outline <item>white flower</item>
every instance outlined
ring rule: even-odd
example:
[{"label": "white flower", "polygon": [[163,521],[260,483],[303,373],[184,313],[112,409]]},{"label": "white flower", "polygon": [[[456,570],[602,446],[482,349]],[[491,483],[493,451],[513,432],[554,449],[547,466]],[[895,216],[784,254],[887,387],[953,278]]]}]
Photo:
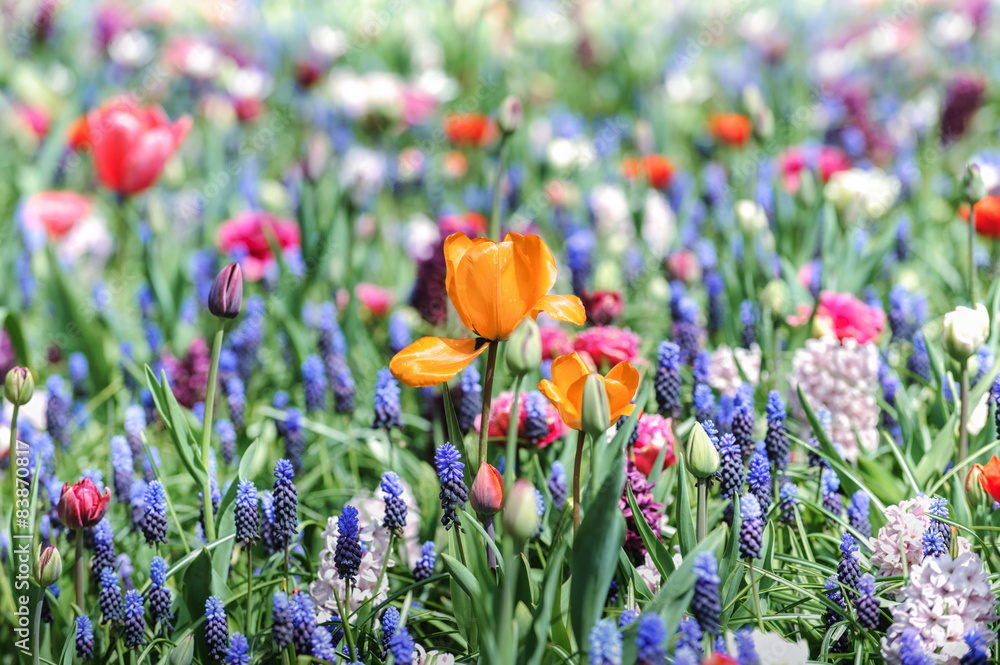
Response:
[{"label": "white flower", "polygon": [[901,191],[901,184],[899,179],[878,169],[868,171],[856,168],[833,174],[824,189],[824,196],[840,211],[859,208],[870,218],[875,219],[883,216],[895,203]]},{"label": "white flower", "polygon": [[640,577],[648,586],[651,593],[655,594],[659,591],[661,582],[661,576],[658,570],[654,564],[648,552],[646,552],[644,563],[636,567],[636,571]]},{"label": "white flower", "polygon": [[423,646],[417,644],[415,645],[417,660],[416,658],[417,665],[454,665],[455,661],[455,656],[451,654],[440,652],[436,650],[426,651]]},{"label": "white flower", "polygon": [[747,233],[752,234],[758,234],[768,229],[768,221],[766,213],[763,207],[754,201],[744,199],[737,201],[734,205],[734,214],[742,230]]},{"label": "white flower", "polygon": [[340,182],[342,186],[350,191],[353,199],[359,203],[381,190],[386,174],[386,166],[384,154],[370,149],[358,146],[349,148],[343,159],[340,171]]},{"label": "white flower", "polygon": [[662,259],[667,253],[676,236],[676,216],[666,199],[660,192],[650,189],[647,193],[644,205],[641,233],[644,242],[651,253],[656,257]]},{"label": "white flower", "polygon": [[973,436],[977,435],[985,428],[989,414],[989,401],[990,395],[987,391],[982,397],[977,405],[973,409],[969,415],[967,422],[968,433]]},{"label": "white flower", "polygon": [[807,643],[802,640],[795,642],[788,642],[779,633],[764,633],[755,629],[752,634],[755,649],[758,657],[759,665],[805,665],[809,658],[809,651]]},{"label": "white flower", "polygon": [[990,324],[988,312],[983,304],[977,303],[975,310],[961,305],[951,312],[947,313],[944,318],[943,343],[946,349],[952,357],[959,361],[967,360],[971,355],[976,353],[988,336]]},{"label": "white flower", "polygon": [[622,188],[615,185],[602,184],[593,188],[588,199],[589,205],[593,213],[598,232],[603,235],[623,235],[627,237],[634,235],[634,228],[627,198]]},{"label": "white flower", "polygon": [[137,68],[148,64],[154,56],[154,46],[153,41],[145,32],[137,30],[132,30],[119,33],[108,46],[109,57],[117,64],[129,68]]},{"label": "white flower", "polygon": [[718,347],[710,356],[709,386],[725,395],[735,396],[737,390],[744,382],[740,369],[746,376],[746,381],[755,386],[759,382],[762,353],[760,347],[754,343],[750,349],[738,348],[733,349],[725,345]]},{"label": "white flower", "polygon": [[[366,601],[374,597],[372,605],[377,605],[386,599],[389,590],[388,573],[380,574],[384,566],[388,570],[396,563],[391,559],[387,560],[386,555],[391,533],[376,522],[361,521],[361,534],[362,547],[366,549],[361,561],[356,581],[351,590],[349,611],[353,612]],[[340,615],[337,598],[343,602],[346,597],[346,582],[339,577],[334,560],[338,533],[338,517],[330,517],[322,534],[326,545],[319,556],[319,571],[316,580],[309,585],[309,593],[317,607],[318,622],[328,622],[331,617]]]}]

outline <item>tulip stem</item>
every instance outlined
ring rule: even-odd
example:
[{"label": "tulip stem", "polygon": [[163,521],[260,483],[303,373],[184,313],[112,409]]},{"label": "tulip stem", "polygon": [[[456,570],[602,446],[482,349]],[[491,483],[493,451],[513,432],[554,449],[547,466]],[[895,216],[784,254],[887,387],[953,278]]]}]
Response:
[{"label": "tulip stem", "polygon": [[968,450],[968,439],[969,389],[969,378],[968,361],[963,361],[960,378],[961,385],[960,390],[960,402],[959,444],[958,463],[959,465],[963,464],[967,456]]},{"label": "tulip stem", "polygon": [[202,499],[205,537],[208,543],[212,543],[216,537],[211,494],[211,474],[209,470],[209,464],[211,448],[212,427],[218,368],[224,333],[224,320],[219,318],[213,344],[211,362],[206,393],[202,435],[202,460],[205,471],[205,479],[203,484]]},{"label": "tulip stem", "polygon": [[696,516],[696,542],[700,543],[705,539],[707,530],[707,513],[708,491],[708,483],[706,478],[698,478],[696,481],[697,501]]},{"label": "tulip stem", "polygon": [[975,309],[976,303],[976,270],[974,253],[975,237],[975,214],[974,209],[970,207],[969,232],[969,282],[971,306]]},{"label": "tulip stem", "polygon": [[489,344],[487,363],[484,379],[482,411],[480,425],[479,448],[478,447],[479,457],[477,469],[486,461],[487,453],[487,444],[495,369],[498,347],[498,343],[492,340]]},{"label": "tulip stem", "polygon": [[[10,497],[11,501],[10,514],[10,535],[15,538],[18,533],[18,523],[16,515],[17,509],[17,476],[16,472],[17,448],[17,423],[20,405],[14,401],[10,429],[10,435],[8,453],[8,469],[7,473],[10,483]],[[15,571],[12,565],[9,574],[4,571],[5,581],[5,597],[11,613],[16,610],[13,592]]]},{"label": "tulip stem", "polygon": [[490,238],[499,243],[502,239],[500,236],[501,227],[500,222],[501,184],[503,175],[504,151],[506,140],[506,134],[502,133],[498,149],[497,164],[497,168],[493,183],[493,190],[490,225]]},{"label": "tulip stem", "polygon": [[[40,594],[36,605],[32,645],[32,665],[39,665],[40,661],[40,637],[42,630],[42,610],[45,599],[45,588],[39,586]],[[82,532],[79,536],[78,540],[82,542]]]},{"label": "tulip stem", "polygon": [[[516,478],[517,448],[516,444],[520,421],[519,400],[523,376],[519,375],[514,380],[512,403],[507,434],[504,473],[504,481],[505,495],[511,491]],[[481,425],[481,430],[485,426]]]},{"label": "tulip stem", "polygon": [[574,536],[579,527],[581,519],[580,506],[580,482],[582,458],[585,439],[585,432],[581,429],[578,433],[574,466],[573,493],[573,508]]},{"label": "tulip stem", "polygon": [[83,544],[84,536],[82,528],[75,533],[75,558],[74,562],[75,570],[75,580],[76,602],[80,612],[86,613],[84,589],[85,587],[85,570],[83,554]]},{"label": "tulip stem", "polygon": [[500,646],[501,662],[508,663],[515,663],[514,624],[514,603],[519,565],[518,567],[516,560],[517,553],[511,538],[505,538],[503,543],[504,567],[504,575],[499,618],[502,629],[500,637]]}]

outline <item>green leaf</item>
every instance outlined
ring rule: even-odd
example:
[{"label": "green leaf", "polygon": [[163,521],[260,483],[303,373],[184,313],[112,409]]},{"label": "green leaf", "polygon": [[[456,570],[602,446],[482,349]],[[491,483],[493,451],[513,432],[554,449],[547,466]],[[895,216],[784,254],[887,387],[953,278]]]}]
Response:
[{"label": "green leaf", "polygon": [[665,578],[674,571],[673,560],[668,549],[657,536],[644,518],[643,514],[638,505],[631,487],[626,484],[627,497],[633,516],[637,516],[635,522],[640,536],[654,564],[661,576]]},{"label": "green leaf", "polygon": [[921,487],[925,487],[935,473],[943,473],[945,467],[955,452],[957,444],[955,434],[955,430],[960,412],[956,411],[950,416],[945,424],[935,437],[930,449],[921,458],[913,472],[916,483]]},{"label": "green leaf", "polygon": [[162,383],[157,381],[148,365],[145,368],[147,383],[155,404],[174,442],[177,453],[185,467],[198,486],[203,486],[206,472],[201,459],[195,452],[195,444],[186,419],[170,388],[165,372],[161,373]]},{"label": "green leaf", "polygon": [[557,593],[562,583],[562,568],[567,544],[565,539],[561,539],[547,562],[545,570],[541,594],[534,615],[532,630],[528,635],[525,651],[526,657],[521,661],[528,665],[540,665],[546,647],[550,624],[552,620],[552,611],[556,602]]},{"label": "green leaf", "polygon": [[681,553],[685,557],[696,545],[696,538],[695,527],[693,519],[685,463],[683,455],[677,455],[678,474],[677,485],[677,494],[675,504],[675,520]]},{"label": "green leaf", "polygon": [[20,318],[15,312],[6,312],[0,307],[0,318],[3,322],[3,328],[6,332],[12,347],[20,364],[27,367],[31,363],[27,343],[20,322]]},{"label": "green leaf", "polygon": [[585,645],[591,628],[601,615],[609,587],[617,566],[618,554],[625,537],[625,521],[618,504],[625,481],[624,455],[619,455],[614,466],[599,490],[595,501],[591,502],[580,526],[574,537],[572,561],[573,574],[570,585],[570,611],[573,628],[578,644]]}]

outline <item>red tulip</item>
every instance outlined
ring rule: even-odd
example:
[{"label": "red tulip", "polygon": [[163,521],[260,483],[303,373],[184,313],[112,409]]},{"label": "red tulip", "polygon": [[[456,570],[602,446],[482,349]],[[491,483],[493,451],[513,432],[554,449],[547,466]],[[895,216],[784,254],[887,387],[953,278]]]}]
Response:
[{"label": "red tulip", "polygon": [[446,117],[444,123],[445,132],[449,140],[457,146],[482,146],[491,142],[498,133],[493,122],[488,116],[477,113],[468,113],[466,114],[453,114]]},{"label": "red tulip", "polygon": [[708,120],[708,129],[714,138],[725,144],[736,147],[741,147],[746,143],[752,132],[752,122],[749,117],[736,113],[712,113]]},{"label": "red tulip", "polygon": [[992,497],[994,501],[1000,501],[1000,459],[995,454],[986,465],[974,464],[968,477],[973,478],[973,474],[976,473],[983,489]]},{"label": "red tulip", "polygon": [[244,278],[250,281],[256,281],[262,278],[275,260],[271,248],[265,229],[270,229],[278,246],[283,250],[300,247],[300,233],[298,225],[294,221],[280,219],[269,213],[260,211],[251,211],[242,213],[220,225],[217,238],[219,248],[228,254],[235,255],[242,268]]},{"label": "red tulip", "polygon": [[591,292],[585,289],[581,295],[581,299],[584,305],[588,322],[599,326],[611,324],[623,312],[623,301],[620,291],[597,291]]},{"label": "red tulip", "polygon": [[192,122],[190,116],[184,116],[172,123],[159,106],[140,108],[126,98],[111,101],[77,121],[71,129],[70,143],[75,149],[91,148],[98,178],[105,187],[120,194],[131,195],[145,190],[155,183],[169,158],[176,152],[191,127]]},{"label": "red tulip", "polygon": [[27,199],[22,208],[22,218],[26,228],[44,230],[49,239],[59,239],[71,231],[75,225],[90,214],[92,207],[91,201],[85,196],[69,191],[41,191]]},{"label": "red tulip", "polygon": [[76,530],[95,526],[104,516],[110,502],[110,490],[106,487],[103,497],[90,478],[85,478],[73,485],[64,484],[61,497],[57,507],[57,512],[60,520],[66,527]]},{"label": "red tulip", "polygon": [[490,464],[483,462],[473,482],[469,496],[470,503],[476,512],[483,515],[494,515],[502,509],[504,494],[502,477],[498,470]]}]

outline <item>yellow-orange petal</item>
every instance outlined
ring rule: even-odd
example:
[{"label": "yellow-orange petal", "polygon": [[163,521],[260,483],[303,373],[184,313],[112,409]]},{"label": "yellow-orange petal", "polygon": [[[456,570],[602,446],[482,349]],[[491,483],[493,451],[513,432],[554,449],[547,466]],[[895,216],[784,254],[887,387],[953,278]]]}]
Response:
[{"label": "yellow-orange petal", "polygon": [[538,385],[539,391],[548,398],[553,407],[557,410],[562,421],[569,429],[580,430],[581,426],[579,409],[576,405],[572,403],[564,391],[558,386],[552,382],[547,380],[542,380]]},{"label": "yellow-orange petal", "polygon": [[634,398],[639,382],[639,373],[628,361],[623,361],[612,368],[606,376],[606,389],[608,394],[610,411],[614,412],[630,402]]},{"label": "yellow-orange petal", "polygon": [[[509,233],[504,240],[512,245],[510,268],[502,273],[501,296],[503,303],[501,310],[501,325],[506,330],[512,331],[524,316],[530,313],[538,302],[542,300],[555,284],[557,271],[554,257],[544,241],[537,235],[524,235]],[[510,290],[514,293],[507,297]]]},{"label": "yellow-orange petal", "polygon": [[490,239],[471,239],[461,232],[457,232],[448,236],[444,242],[443,249],[446,265],[446,291],[464,325],[471,331],[477,334],[472,320],[465,304],[465,300],[460,295],[456,280],[457,266],[468,251],[476,243],[492,243]]},{"label": "yellow-orange petal", "polygon": [[489,345],[478,339],[453,339],[434,337],[422,337],[394,355],[389,366],[392,373],[400,382],[411,387],[425,387],[437,385],[451,379],[484,351]]},{"label": "yellow-orange petal", "polygon": [[577,296],[569,295],[546,295],[537,302],[529,314],[535,318],[541,312],[545,312],[554,319],[571,323],[577,325],[583,325],[586,321],[586,312],[581,300]]},{"label": "yellow-orange petal", "polygon": [[591,369],[582,358],[579,354],[575,352],[560,356],[553,360],[550,370],[550,374],[552,378],[552,382],[561,388],[564,392],[568,392],[569,388],[580,379],[586,377],[591,371]]}]

